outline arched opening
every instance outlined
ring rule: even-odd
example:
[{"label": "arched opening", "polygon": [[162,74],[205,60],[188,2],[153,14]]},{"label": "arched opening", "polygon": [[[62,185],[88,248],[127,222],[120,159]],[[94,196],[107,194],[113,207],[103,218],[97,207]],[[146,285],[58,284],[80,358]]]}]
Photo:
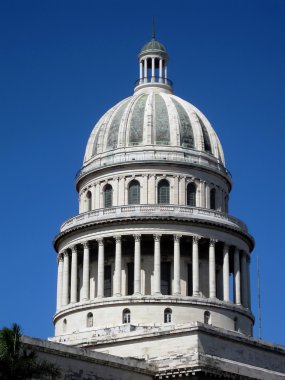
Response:
[{"label": "arched opening", "polygon": [[196,185],[192,182],[188,184],[187,189],[187,205],[194,207],[196,207]]},{"label": "arched opening", "polygon": [[164,323],[170,323],[172,320],[172,310],[170,308],[166,308],[164,311]]},{"label": "arched opening", "polygon": [[212,324],[211,323],[211,315],[209,311],[205,311],[204,314],[204,323],[208,325]]},{"label": "arched opening", "polygon": [[210,192],[210,209],[211,209],[215,210],[216,208],[216,192],[215,188],[212,188]]},{"label": "arched opening", "polygon": [[93,315],[90,311],[87,315],[87,327],[93,327]]},{"label": "arched opening", "polygon": [[91,211],[92,207],[92,195],[91,191],[88,191],[86,194],[86,211]]},{"label": "arched opening", "polygon": [[170,188],[169,183],[165,178],[158,183],[158,204],[168,204],[170,203],[169,188]]},{"label": "arched opening", "polygon": [[136,180],[132,180],[129,185],[128,194],[128,204],[140,204],[140,183]]},{"label": "arched opening", "polygon": [[107,208],[112,207],[113,201],[113,190],[111,185],[109,184],[107,184],[104,189],[104,207]]},{"label": "arched opening", "polygon": [[131,314],[129,309],[124,309],[123,312],[122,316],[122,320],[123,324],[127,324],[131,322]]},{"label": "arched opening", "polygon": [[63,321],[63,332],[66,333],[67,325],[67,321],[65,318]]}]

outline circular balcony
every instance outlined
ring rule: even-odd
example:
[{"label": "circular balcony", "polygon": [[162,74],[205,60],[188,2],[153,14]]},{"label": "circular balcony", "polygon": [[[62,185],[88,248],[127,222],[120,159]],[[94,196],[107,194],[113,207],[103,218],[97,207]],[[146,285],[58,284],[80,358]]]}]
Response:
[{"label": "circular balcony", "polygon": [[134,92],[136,92],[147,87],[153,87],[160,88],[166,90],[171,93],[172,93],[173,83],[170,79],[163,77],[145,77],[139,79],[135,81],[135,87]]},{"label": "circular balcony", "polygon": [[163,218],[168,217],[174,217],[184,219],[192,219],[223,224],[229,227],[240,230],[248,235],[248,230],[246,225],[238,219],[225,213],[213,210],[202,208],[177,205],[127,205],[125,206],[117,206],[115,207],[98,209],[83,213],[69,219],[62,224],[60,231],[61,233],[66,231],[71,228],[81,226],[95,222],[115,220],[125,218],[136,218],[141,217],[146,218],[159,217]]}]

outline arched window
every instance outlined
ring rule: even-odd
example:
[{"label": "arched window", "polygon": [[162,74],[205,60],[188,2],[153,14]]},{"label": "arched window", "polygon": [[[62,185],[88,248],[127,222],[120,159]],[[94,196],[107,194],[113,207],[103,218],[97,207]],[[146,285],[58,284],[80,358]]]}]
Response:
[{"label": "arched window", "polygon": [[211,315],[209,311],[205,311],[204,314],[204,323],[208,325],[212,324],[211,323]]},{"label": "arched window", "polygon": [[107,184],[104,189],[104,206],[105,208],[112,207],[113,190],[111,185],[109,184]]},{"label": "arched window", "polygon": [[88,191],[86,194],[86,211],[91,211],[92,207],[92,195],[91,191]]},{"label": "arched window", "polygon": [[164,323],[170,323],[172,319],[172,310],[170,308],[166,308],[164,311]]},{"label": "arched window", "polygon": [[93,327],[93,315],[91,312],[87,314],[87,327]]},{"label": "arched window", "polygon": [[63,321],[63,331],[65,334],[67,326],[67,321],[65,318]]},{"label": "arched window", "polygon": [[127,324],[130,323],[131,319],[131,314],[129,309],[124,309],[123,311],[122,320],[123,324]]},{"label": "arched window", "polygon": [[128,203],[131,204],[140,204],[140,183],[136,180],[132,180],[129,185],[128,194]]},{"label": "arched window", "polygon": [[165,178],[158,183],[158,204],[168,204],[170,203],[169,196],[169,183]]},{"label": "arched window", "polygon": [[192,182],[188,184],[187,189],[187,205],[195,207],[196,205],[196,185]]},{"label": "arched window", "polygon": [[215,210],[216,208],[216,192],[215,188],[212,188],[210,192],[210,209],[211,209]]}]

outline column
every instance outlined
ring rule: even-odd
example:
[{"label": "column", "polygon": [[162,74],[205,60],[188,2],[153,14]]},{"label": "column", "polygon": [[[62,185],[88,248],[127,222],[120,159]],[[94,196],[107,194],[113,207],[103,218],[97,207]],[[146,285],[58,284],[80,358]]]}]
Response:
[{"label": "column", "polygon": [[165,70],[165,77],[164,75],[165,79],[165,83],[167,83],[167,65],[165,62],[165,67],[164,72]]},{"label": "column", "polygon": [[97,297],[104,297],[104,245],[103,238],[101,238],[97,240],[98,244],[98,280],[97,293]]},{"label": "column", "polygon": [[147,61],[145,58],[144,63],[144,75],[145,83],[147,83]]},{"label": "column", "polygon": [[77,301],[77,258],[78,250],[77,252],[77,247],[75,244],[71,249],[72,253],[71,262],[71,297],[70,302],[72,303],[76,303]]},{"label": "column", "polygon": [[216,298],[216,268],[215,249],[215,245],[217,241],[213,239],[210,239],[209,250],[209,297],[212,298]]},{"label": "column", "polygon": [[205,185],[205,206],[206,208],[210,208],[210,188],[208,184],[206,182]]},{"label": "column", "polygon": [[134,261],[134,294],[141,294],[141,235],[134,235],[135,244]]},{"label": "column", "polygon": [[251,289],[250,272],[250,258],[248,254],[247,256],[247,274],[248,290],[248,306],[250,310],[251,308]]},{"label": "column", "polygon": [[62,304],[62,294],[63,276],[63,257],[62,253],[58,253],[58,267],[57,286],[57,310],[59,310],[61,308]]},{"label": "column", "polygon": [[162,78],[162,74],[163,60],[161,59],[159,59],[159,77]]},{"label": "column", "polygon": [[155,175],[151,174],[149,175],[148,184],[148,195],[149,199],[148,203],[151,204],[156,204],[156,190]]},{"label": "column", "polygon": [[64,252],[63,267],[63,281],[62,300],[62,306],[66,306],[69,302],[68,295],[69,297],[69,254],[67,250]]},{"label": "column", "polygon": [[155,58],[152,58],[152,82],[155,82]]},{"label": "column", "polygon": [[161,235],[154,235],[154,288],[153,293],[156,294],[161,294],[161,260],[160,243]]},{"label": "column", "polygon": [[223,253],[223,300],[227,302],[230,302],[230,281],[229,276],[230,278],[229,269],[229,246],[226,244],[224,244]]},{"label": "column", "polygon": [[241,300],[240,281],[240,262],[239,251],[236,247],[234,253],[234,280],[235,298],[235,302],[238,306],[239,305],[241,304]]},{"label": "column", "polygon": [[181,235],[174,235],[174,274],[173,293],[175,295],[179,295],[181,294],[180,277],[180,241]]},{"label": "column", "polygon": [[184,176],[180,176],[179,179],[179,204],[184,205],[186,205],[186,177]]},{"label": "column", "polygon": [[121,251],[121,236],[116,236],[115,238],[116,242],[115,255],[115,271],[113,293],[116,296],[121,296],[121,258],[122,260]]},{"label": "column", "polygon": [[174,180],[173,193],[172,191],[173,195],[173,201],[170,203],[179,204],[179,176],[177,175],[174,176]]},{"label": "column", "polygon": [[193,296],[198,296],[200,295],[199,282],[199,250],[198,243],[200,238],[196,236],[193,236],[192,249],[192,272],[193,288]]},{"label": "column", "polygon": [[140,63],[140,81],[143,77],[143,65],[141,60]]},{"label": "column", "polygon": [[246,308],[248,308],[248,282],[247,263],[247,255],[245,251],[242,251],[241,254],[241,289],[242,301],[242,305]]},{"label": "column", "polygon": [[88,241],[83,243],[84,250],[83,257],[83,277],[82,296],[82,300],[89,300],[90,290],[89,291],[90,286],[89,267],[89,243]]}]

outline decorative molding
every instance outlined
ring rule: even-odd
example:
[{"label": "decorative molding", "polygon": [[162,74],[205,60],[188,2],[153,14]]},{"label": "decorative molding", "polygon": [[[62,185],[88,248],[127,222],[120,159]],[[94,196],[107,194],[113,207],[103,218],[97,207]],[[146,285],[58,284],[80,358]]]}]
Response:
[{"label": "decorative molding", "polygon": [[133,237],[134,235],[134,239],[136,242],[140,242],[141,240],[141,234],[134,234]]},{"label": "decorative molding", "polygon": [[195,235],[194,237],[193,235],[193,242],[194,244],[198,244],[200,239],[202,238],[200,237]]},{"label": "decorative molding", "polygon": [[174,241],[177,242],[179,242],[182,237],[182,235],[178,234],[177,234],[172,237],[174,237]]},{"label": "decorative molding", "polygon": [[219,241],[216,239],[212,239],[211,237],[210,242],[210,246],[213,246],[211,247],[215,246],[215,244]]},{"label": "decorative molding", "polygon": [[154,234],[153,237],[154,235],[154,239],[157,243],[158,242],[161,240],[161,236],[163,235],[159,234]]}]

